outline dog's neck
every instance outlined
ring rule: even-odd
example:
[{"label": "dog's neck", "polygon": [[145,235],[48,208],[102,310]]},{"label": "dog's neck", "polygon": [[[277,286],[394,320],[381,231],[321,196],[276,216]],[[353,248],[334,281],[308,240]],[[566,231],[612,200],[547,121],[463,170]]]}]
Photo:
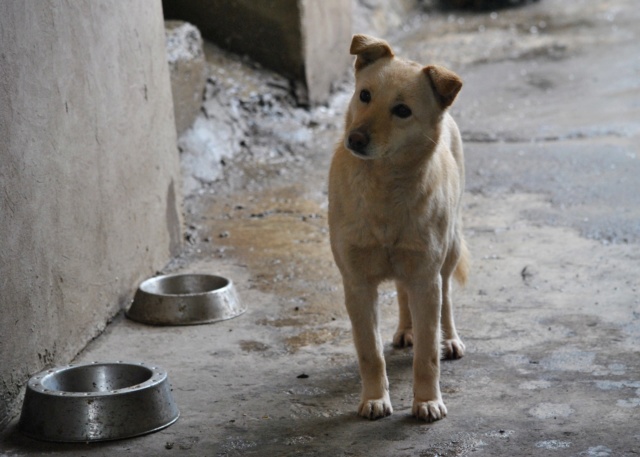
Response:
[{"label": "dog's neck", "polygon": [[385,187],[389,185],[397,185],[398,181],[409,183],[413,181],[422,182],[429,170],[432,161],[436,152],[436,144],[428,150],[423,150],[408,148],[405,150],[397,151],[391,156],[378,159],[363,161],[363,167],[372,180],[376,181],[376,185]]},{"label": "dog's neck", "polygon": [[408,203],[407,198],[411,196],[421,198],[430,193],[429,184],[430,180],[429,176],[433,171],[430,166],[433,154],[433,152],[416,157],[411,160],[406,160],[401,163],[386,158],[375,160],[365,161],[361,164],[364,180],[358,180],[359,184],[368,188],[367,193],[377,201],[401,202]]}]

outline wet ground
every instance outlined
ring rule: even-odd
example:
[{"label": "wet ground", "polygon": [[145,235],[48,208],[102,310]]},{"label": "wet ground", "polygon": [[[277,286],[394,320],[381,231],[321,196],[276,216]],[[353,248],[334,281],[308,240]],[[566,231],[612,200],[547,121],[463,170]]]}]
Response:
[{"label": "wet ground", "polygon": [[[241,317],[212,325],[160,328],[144,326],[120,317],[76,361],[141,360],[167,368],[182,415],[177,423],[160,432],[132,440],[90,445],[46,444],[24,438],[12,427],[3,434],[2,455],[261,456],[327,455],[350,456],[627,456],[640,454],[640,151],[640,13],[634,0],[582,1],[543,0],[526,7],[487,13],[425,12],[388,37],[397,53],[427,63],[436,62],[451,66],[466,82],[453,110],[466,142],[467,190],[464,200],[465,232],[473,258],[469,285],[456,291],[458,329],[468,349],[463,360],[442,363],[442,391],[450,415],[443,421],[428,425],[411,418],[411,350],[395,350],[390,346],[397,315],[393,288],[382,289],[383,334],[394,415],[372,423],[356,416],[360,382],[338,275],[329,250],[326,214],[326,176],[332,150],[339,135],[350,80],[346,80],[330,104],[309,112],[293,107],[286,81],[209,47],[207,53],[212,66],[203,113],[191,135],[181,140],[187,197],[185,204],[187,229],[184,254],[166,270],[209,272],[231,277],[249,310]],[[207,161],[196,153],[204,149]]]}]

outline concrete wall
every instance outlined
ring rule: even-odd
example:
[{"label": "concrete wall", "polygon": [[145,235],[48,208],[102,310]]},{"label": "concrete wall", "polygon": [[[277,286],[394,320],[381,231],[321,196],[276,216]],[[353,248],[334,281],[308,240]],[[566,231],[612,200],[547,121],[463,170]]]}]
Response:
[{"label": "concrete wall", "polygon": [[300,104],[315,104],[327,101],[333,81],[342,77],[352,61],[348,53],[351,36],[351,2],[343,0],[163,0],[166,19],[178,19],[187,21],[197,26],[205,38],[233,52],[248,55],[266,67],[282,74],[294,82]]},{"label": "concrete wall", "polygon": [[201,109],[206,81],[206,64],[203,47],[203,42],[199,30],[191,24],[181,21],[165,21],[167,58],[169,66],[173,98],[175,122],[178,136],[185,132],[193,123]]},{"label": "concrete wall", "polygon": [[334,81],[341,80],[347,70],[351,68],[353,58],[348,52],[352,36],[352,9],[351,2],[343,0],[304,0],[300,2],[302,10],[302,15],[304,74],[304,80],[307,87],[309,98],[312,104],[325,102],[328,98]]},{"label": "concrete wall", "polygon": [[428,11],[434,8],[436,3],[441,0],[353,0],[354,4],[353,25],[354,33],[364,33],[385,38],[389,35],[401,30],[403,26],[413,15],[421,11]]},{"label": "concrete wall", "polygon": [[0,425],[4,424],[19,405],[21,388],[30,375],[46,367],[69,362],[87,343],[104,329],[107,321],[128,303],[138,282],[161,268],[179,246],[181,235],[179,168],[170,84],[165,54],[164,24],[160,0],[4,0],[0,2]]}]

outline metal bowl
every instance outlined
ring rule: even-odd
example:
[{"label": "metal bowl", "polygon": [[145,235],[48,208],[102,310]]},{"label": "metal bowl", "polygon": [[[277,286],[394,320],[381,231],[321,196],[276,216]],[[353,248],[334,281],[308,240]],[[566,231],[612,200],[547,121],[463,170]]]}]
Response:
[{"label": "metal bowl", "polygon": [[166,371],[156,367],[149,367],[141,363],[103,363],[95,362],[91,364],[65,366],[47,370],[33,376],[28,382],[18,428],[26,435],[40,440],[63,442],[83,442],[112,440],[133,437],[153,432],[169,426],[179,418],[179,412],[173,399]]},{"label": "metal bowl", "polygon": [[154,277],[143,282],[139,287],[134,297],[133,302],[126,314],[129,318],[139,322],[155,325],[185,325],[210,323],[233,318],[243,313],[247,310],[240,304],[232,281],[224,277],[205,274],[178,274]]}]

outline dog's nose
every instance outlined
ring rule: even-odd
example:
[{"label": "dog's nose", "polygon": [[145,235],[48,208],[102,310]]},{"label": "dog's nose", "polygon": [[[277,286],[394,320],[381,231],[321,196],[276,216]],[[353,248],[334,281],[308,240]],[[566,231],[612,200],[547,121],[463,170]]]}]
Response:
[{"label": "dog's nose", "polygon": [[360,152],[364,150],[369,143],[369,136],[365,133],[357,130],[353,130],[355,131],[350,132],[348,138],[348,144],[349,148],[355,151],[359,151]]}]

